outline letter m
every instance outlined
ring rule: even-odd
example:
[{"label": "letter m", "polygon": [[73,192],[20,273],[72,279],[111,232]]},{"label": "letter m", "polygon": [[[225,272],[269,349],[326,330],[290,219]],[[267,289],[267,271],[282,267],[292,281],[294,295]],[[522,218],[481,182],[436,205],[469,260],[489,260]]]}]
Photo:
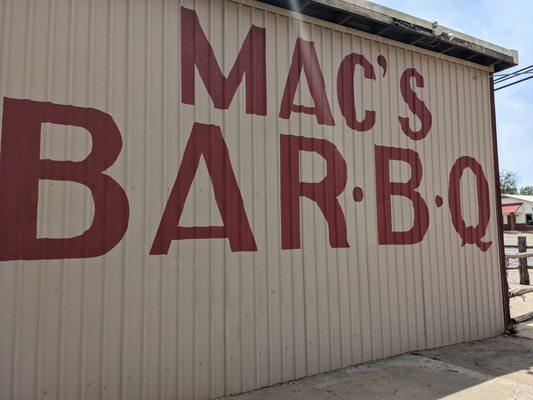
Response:
[{"label": "letter m", "polygon": [[216,109],[228,109],[231,103],[236,91],[244,76],[246,88],[246,114],[266,115],[267,111],[266,90],[266,52],[265,29],[252,25],[242,45],[236,60],[228,76],[224,76],[218,63],[212,48],[200,24],[196,11],[181,7],[181,67],[182,103],[195,105],[195,65]]}]

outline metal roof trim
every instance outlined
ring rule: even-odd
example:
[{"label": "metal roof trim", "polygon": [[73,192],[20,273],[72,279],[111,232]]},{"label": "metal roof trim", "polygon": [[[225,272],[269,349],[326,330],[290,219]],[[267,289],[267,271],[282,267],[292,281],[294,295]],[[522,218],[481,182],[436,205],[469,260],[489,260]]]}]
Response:
[{"label": "metal roof trim", "polygon": [[439,25],[437,29],[438,34],[445,32],[450,33],[454,36],[449,40],[434,34],[433,29],[433,23],[365,0],[258,0],[263,2],[341,25],[364,31],[439,53],[487,66],[492,66],[496,72],[518,65],[518,52],[481,40],[446,27]]},{"label": "metal roof trim", "polygon": [[502,214],[514,213],[520,209],[522,207],[523,203],[513,203],[509,204],[502,204],[501,207]]}]

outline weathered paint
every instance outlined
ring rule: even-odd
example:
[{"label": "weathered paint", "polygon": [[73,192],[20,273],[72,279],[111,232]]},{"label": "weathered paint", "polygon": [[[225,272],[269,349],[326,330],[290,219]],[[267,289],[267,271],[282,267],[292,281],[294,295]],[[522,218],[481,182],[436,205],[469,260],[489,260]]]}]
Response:
[{"label": "weathered paint", "polygon": [[251,1],[6,0],[1,4],[0,93],[2,100],[2,141],[0,165],[0,399],[61,398],[153,398],[208,399],[409,351],[476,339],[501,333],[504,325],[499,256],[490,90],[487,68],[315,20]]}]

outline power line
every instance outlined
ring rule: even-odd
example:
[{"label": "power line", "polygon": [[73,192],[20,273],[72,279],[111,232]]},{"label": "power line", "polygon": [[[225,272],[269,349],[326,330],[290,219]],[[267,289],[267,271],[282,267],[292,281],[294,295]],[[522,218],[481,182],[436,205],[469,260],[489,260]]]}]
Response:
[{"label": "power line", "polygon": [[518,76],[525,75],[529,75],[533,74],[533,70],[529,71],[528,71],[520,73],[507,76],[500,79],[495,80],[494,83],[500,83],[508,80]]},{"label": "power line", "polygon": [[[496,85],[509,81],[516,78],[516,80],[493,89],[495,91],[500,90],[528,80],[533,78],[533,64],[528,66],[520,69],[513,72],[507,74],[503,74],[493,75],[493,84]],[[524,78],[519,79],[522,75],[530,75]]]},{"label": "power line", "polygon": [[532,76],[530,76],[508,84],[494,89],[494,91],[495,91],[512,86],[519,83],[526,81],[533,78],[533,74]]},{"label": "power line", "polygon": [[533,65],[531,65],[526,67],[508,74],[502,74],[494,75],[494,77],[498,77],[494,79],[494,83],[500,83],[504,81],[508,80],[516,76],[525,74],[529,74],[533,73]]}]

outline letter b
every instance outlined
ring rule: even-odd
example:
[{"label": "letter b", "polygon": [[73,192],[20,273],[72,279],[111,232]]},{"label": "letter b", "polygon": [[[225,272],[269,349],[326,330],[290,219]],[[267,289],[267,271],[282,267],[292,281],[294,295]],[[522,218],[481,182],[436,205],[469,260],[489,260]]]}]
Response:
[{"label": "letter b", "polygon": [[[422,175],[422,167],[418,153],[412,150],[382,146],[375,146],[376,195],[378,239],[379,245],[396,245],[415,244],[422,241],[429,227],[429,211],[427,205],[421,195],[417,190],[420,184]],[[394,231],[392,221],[392,196],[401,196],[411,200],[414,217],[412,227],[406,231]],[[409,164],[411,172],[411,178],[406,182],[392,182],[390,175],[390,160],[402,161]]]},{"label": "letter b", "polygon": [[[125,192],[119,184],[102,172],[113,164],[121,151],[122,141],[119,131],[111,116],[99,110],[27,100],[4,98],[0,163],[0,261],[81,258],[101,256],[113,248],[122,238],[128,226],[129,206]],[[40,179],[77,182],[90,188],[94,203],[94,216],[91,226],[81,235],[70,238],[37,238],[38,185]],[[84,160],[76,162],[40,159],[41,123],[49,123],[74,126],[85,128],[92,137],[92,151]]]}]

